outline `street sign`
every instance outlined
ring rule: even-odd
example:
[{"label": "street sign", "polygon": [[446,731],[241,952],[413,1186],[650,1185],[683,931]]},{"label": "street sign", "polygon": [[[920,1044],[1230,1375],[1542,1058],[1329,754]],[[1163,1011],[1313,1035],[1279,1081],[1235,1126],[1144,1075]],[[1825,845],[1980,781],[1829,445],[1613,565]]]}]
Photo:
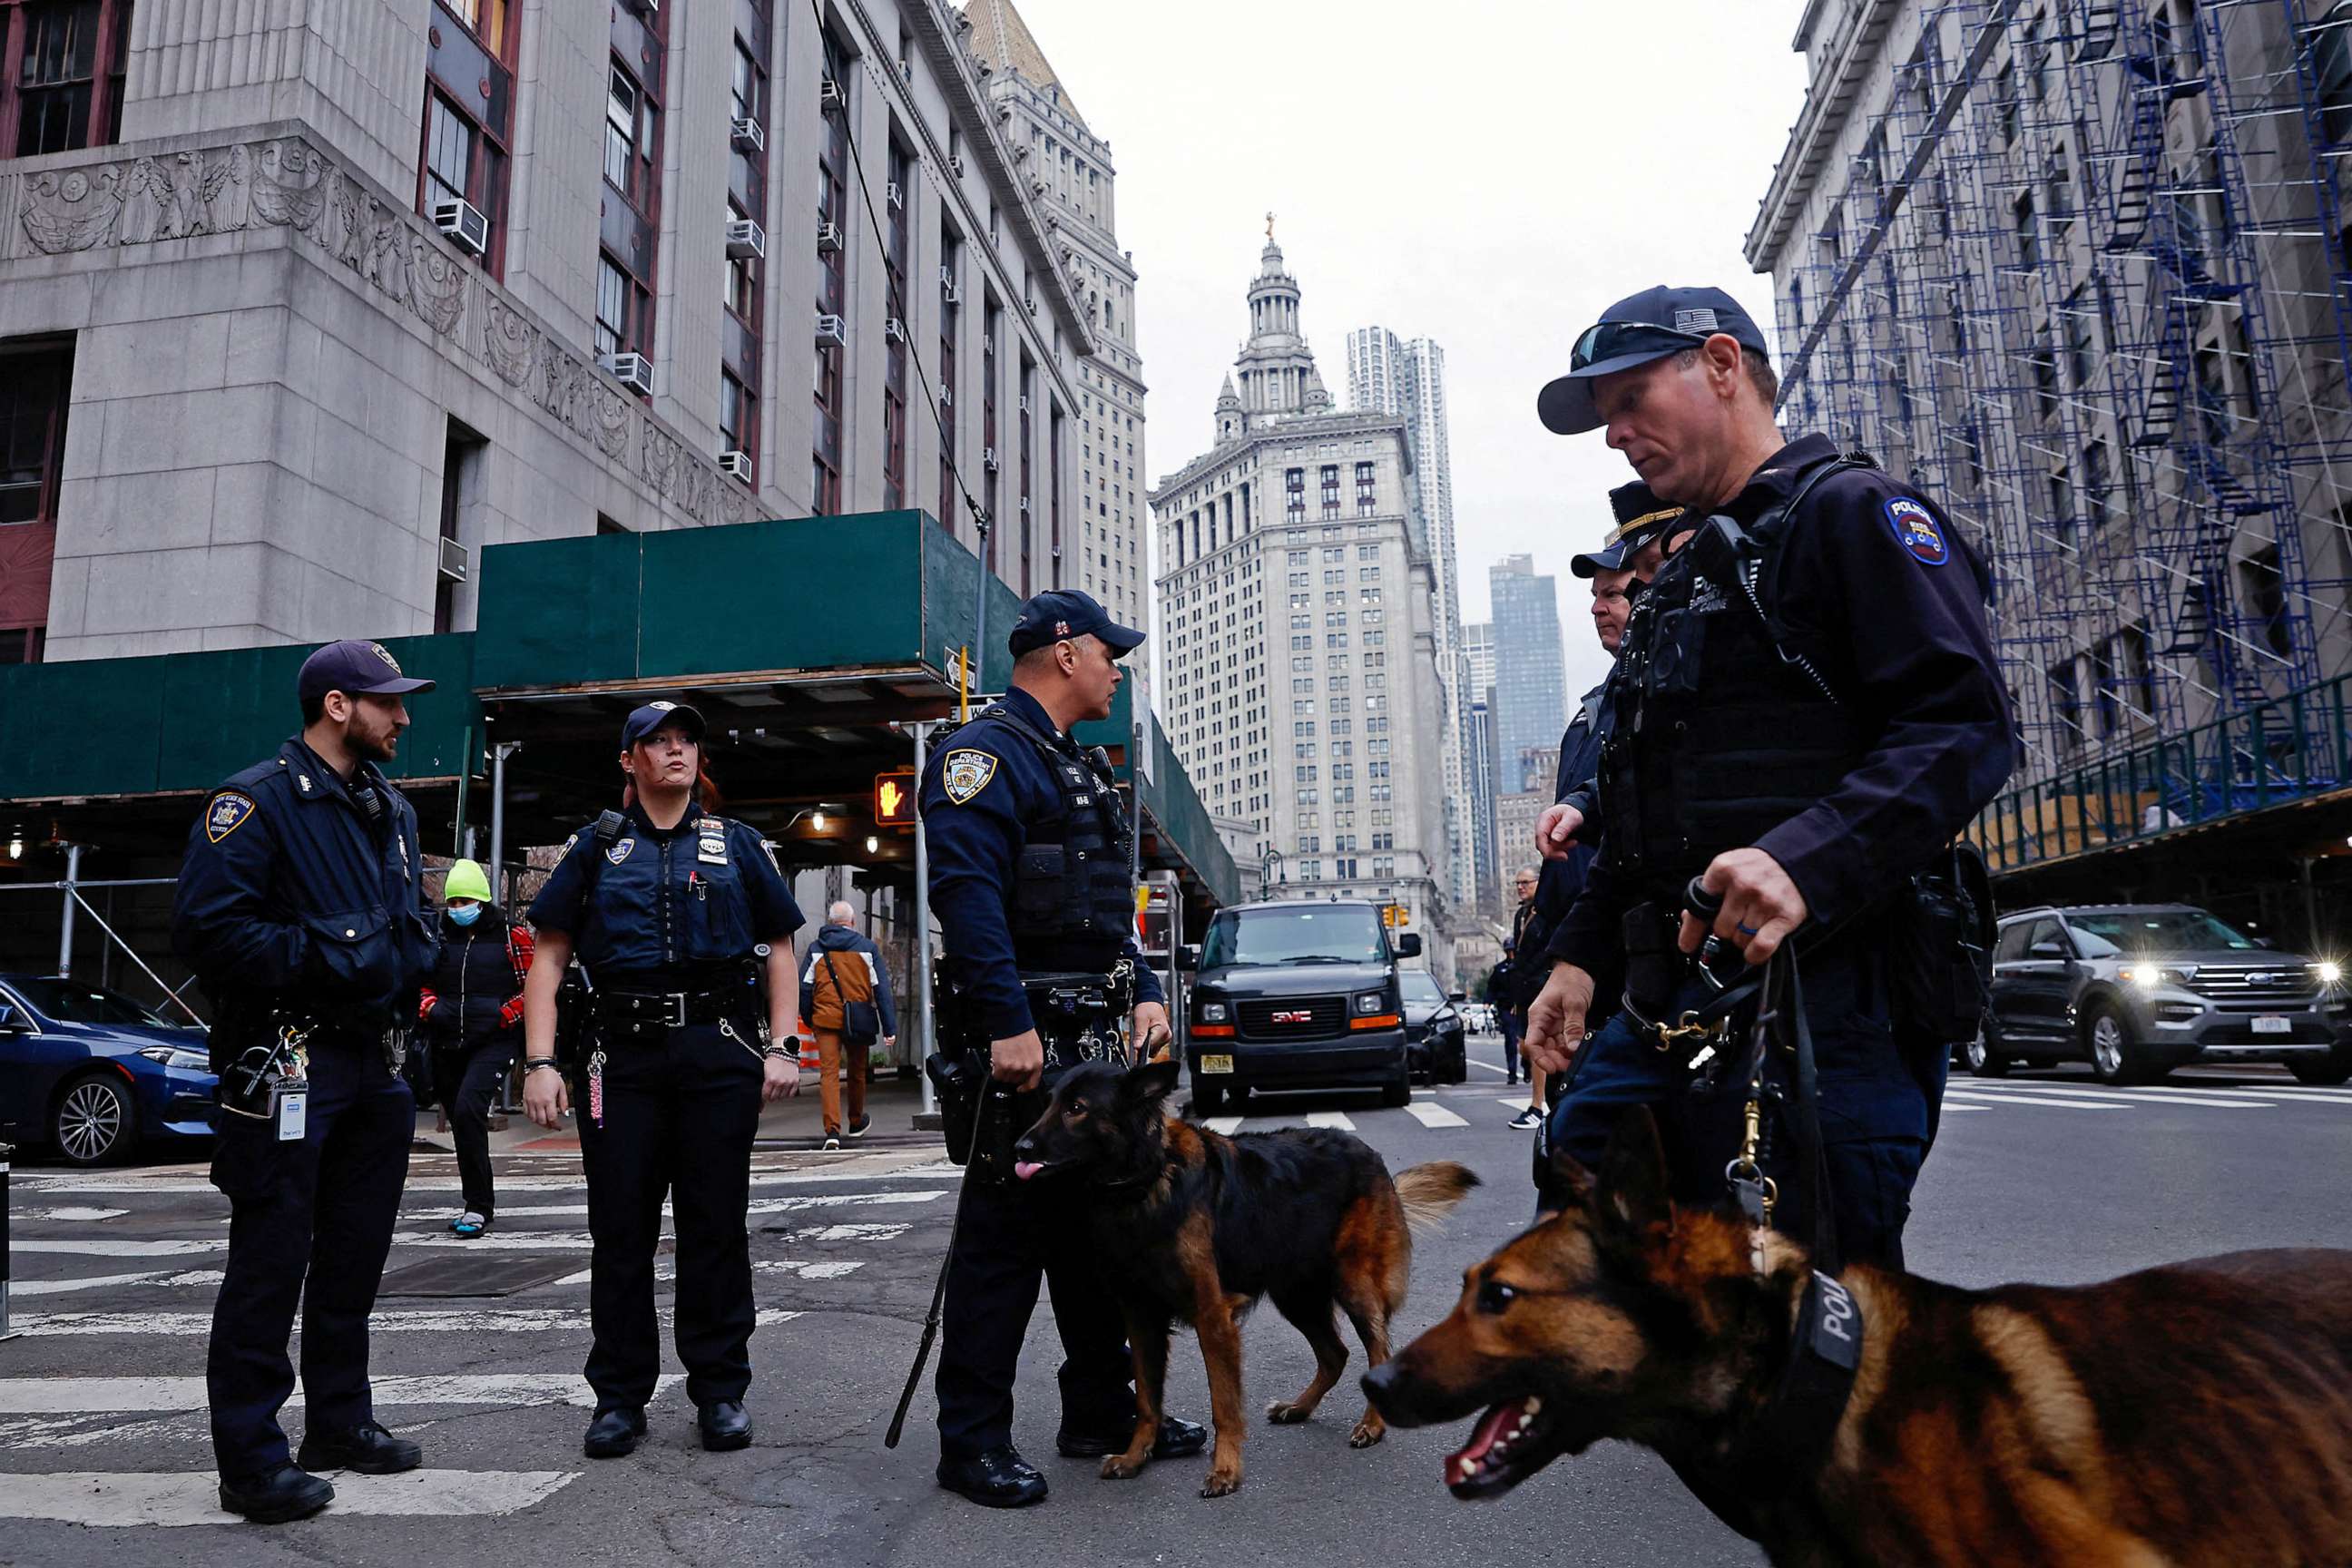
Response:
[{"label": "street sign", "polygon": [[876,777],[874,819],[878,826],[910,826],[917,821],[915,775],[911,771],[884,773]]}]

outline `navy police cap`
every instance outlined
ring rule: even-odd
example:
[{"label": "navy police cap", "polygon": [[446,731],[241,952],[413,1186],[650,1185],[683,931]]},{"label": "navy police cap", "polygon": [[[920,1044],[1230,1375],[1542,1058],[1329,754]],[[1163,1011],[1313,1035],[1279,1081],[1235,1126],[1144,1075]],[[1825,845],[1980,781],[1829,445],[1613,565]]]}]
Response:
[{"label": "navy police cap", "polygon": [[704,735],[706,727],[703,716],[694,707],[664,700],[647,703],[633,710],[625,720],[622,733],[622,749],[626,751],[667,723],[677,723],[685,727],[688,740],[698,742]]},{"label": "navy police cap", "polygon": [[1145,640],[1145,633],[1115,623],[1101,605],[1090,595],[1077,590],[1063,589],[1042,592],[1024,603],[1008,638],[1008,648],[1015,658],[1061,640],[1091,634],[1106,644],[1116,657],[1127,653]]},{"label": "navy police cap", "polygon": [[1592,405],[1592,385],[1598,378],[1638,366],[1700,344],[1717,333],[1730,335],[1748,353],[1769,356],[1764,335],[1742,307],[1725,291],[1710,288],[1672,288],[1660,286],[1634,294],[1610,306],[1596,323],[1580,334],[1571,351],[1569,373],[1547,384],[1538,396],[1538,414],[1546,426],[1557,435],[1576,434],[1599,428],[1604,422]]},{"label": "navy police cap", "polygon": [[432,691],[433,680],[405,677],[395,659],[379,642],[346,638],[323,646],[305,659],[298,677],[298,697],[307,704],[338,689],[349,696],[372,695],[402,695]]}]

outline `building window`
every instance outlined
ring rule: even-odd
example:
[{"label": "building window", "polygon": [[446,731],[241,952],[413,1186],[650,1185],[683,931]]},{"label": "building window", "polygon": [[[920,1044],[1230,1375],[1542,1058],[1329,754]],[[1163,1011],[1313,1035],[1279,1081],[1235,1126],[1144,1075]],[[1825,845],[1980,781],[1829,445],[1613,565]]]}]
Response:
[{"label": "building window", "polygon": [[1357,506],[1360,517],[1370,515],[1376,510],[1375,465],[1368,461],[1356,462],[1354,471]]},{"label": "building window", "polygon": [[1018,366],[1018,459],[1019,507],[1018,515],[1019,588],[1024,598],[1036,591],[1033,584],[1033,474],[1034,365],[1024,351]]},{"label": "building window", "polygon": [[1339,471],[1337,464],[1320,465],[1319,475],[1322,516],[1328,518],[1338,517],[1340,504]]},{"label": "building window", "polygon": [[514,19],[503,0],[440,0],[431,10],[417,208],[429,217],[440,204],[463,200],[488,219],[488,246],[478,260],[496,276],[502,269],[509,150],[513,128],[513,74]]},{"label": "building window", "polygon": [[0,346],[0,665],[39,662],[43,657],[54,552],[60,473],[69,405],[72,357],[71,345],[51,342]]},{"label": "building window", "polygon": [[2034,202],[2030,193],[2019,196],[2013,205],[2013,224],[2021,269],[2032,271],[2040,266],[2040,246]]},{"label": "building window", "polygon": [[2248,555],[2239,563],[2241,602],[2245,616],[2257,624],[2264,648],[2282,659],[2291,656],[2293,649],[2292,631],[2278,550],[2274,543]]},{"label": "building window", "polygon": [[650,292],[629,275],[607,251],[599,253],[596,320],[593,339],[597,354],[605,355],[629,352],[649,353],[652,323],[652,303]]},{"label": "building window", "polygon": [[758,424],[756,393],[730,371],[722,370],[720,375],[719,424],[722,448],[740,451],[749,456],[755,456]]},{"label": "building window", "polygon": [[940,455],[939,517],[954,532],[960,481],[956,468],[956,416],[952,405],[957,370],[956,342],[960,329],[960,281],[961,275],[961,242],[948,225],[945,207],[941,211],[940,328],[939,340]]},{"label": "building window", "polygon": [[2352,137],[2352,5],[2340,4],[2330,8],[2310,33],[2312,67],[2324,135],[2329,142],[2340,145]]},{"label": "building window", "polygon": [[0,157],[26,157],[119,142],[124,68],[131,9],[131,0],[31,0],[12,8],[0,8]]},{"label": "building window", "polygon": [[1305,514],[1304,468],[1293,468],[1286,470],[1286,521],[1294,523],[1303,521]]},{"label": "building window", "polygon": [[[1000,492],[1000,453],[997,415],[999,378],[997,344],[1002,331],[1002,308],[992,296],[984,298],[982,354],[982,439],[984,444],[983,501],[988,526],[987,565],[992,572],[995,572],[998,559],[997,530]],[[1181,547],[1181,529],[1177,531]]]},{"label": "building window", "polygon": [[2110,520],[2110,473],[2107,444],[2104,438],[2094,440],[2084,447],[2082,487],[2084,517],[2094,531],[2103,528]]}]

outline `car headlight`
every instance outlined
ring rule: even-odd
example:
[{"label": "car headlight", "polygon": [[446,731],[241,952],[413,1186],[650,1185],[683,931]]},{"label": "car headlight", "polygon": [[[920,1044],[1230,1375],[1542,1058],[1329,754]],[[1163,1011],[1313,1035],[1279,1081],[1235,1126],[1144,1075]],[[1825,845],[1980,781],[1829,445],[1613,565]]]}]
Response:
[{"label": "car headlight", "polygon": [[206,1053],[168,1046],[158,1046],[141,1049],[136,1054],[140,1057],[167,1068],[187,1070],[208,1069],[210,1058]]},{"label": "car headlight", "polygon": [[1214,1024],[1226,1022],[1229,1016],[1229,1005],[1223,1002],[1202,1002],[1199,1008],[1199,1022]]},{"label": "car headlight", "polygon": [[2313,973],[2321,984],[2331,987],[2337,984],[2344,979],[2341,966],[2334,962],[2324,961],[2312,965]]},{"label": "car headlight", "polygon": [[2119,972],[2122,977],[2142,989],[2151,991],[2167,984],[2184,984],[2195,973],[2194,967],[2176,967],[2142,963],[2123,966]]},{"label": "car headlight", "polygon": [[1352,1002],[1352,1012],[1359,1016],[1370,1016],[1381,1013],[1385,1009],[1386,998],[1384,991],[1374,990],[1355,994]]}]

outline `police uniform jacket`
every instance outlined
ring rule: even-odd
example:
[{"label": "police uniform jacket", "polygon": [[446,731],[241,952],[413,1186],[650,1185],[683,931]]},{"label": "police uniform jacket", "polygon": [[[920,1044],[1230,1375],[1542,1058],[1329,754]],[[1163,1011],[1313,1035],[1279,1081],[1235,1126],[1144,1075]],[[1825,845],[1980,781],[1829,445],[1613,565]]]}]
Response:
[{"label": "police uniform jacket", "polygon": [[[1575,801],[1579,791],[1592,782],[1597,772],[1602,742],[1609,730],[1608,680],[1604,680],[1584,695],[1563,734],[1555,785],[1555,801],[1565,805]],[[1558,924],[1581,891],[1598,850],[1592,841],[1598,831],[1581,834],[1564,858],[1540,861],[1536,908],[1549,925]]]},{"label": "police uniform jacket", "polygon": [[[1035,699],[1017,689],[953,733],[927,763],[919,801],[929,841],[930,908],[941,923],[950,973],[991,1040],[1026,1033],[1034,1023],[1019,978],[1022,970],[1108,971],[1123,956],[1135,961],[1136,1002],[1160,1002],[1164,994],[1135,942],[1127,829],[1116,789],[1092,773],[1074,741],[1059,732]],[[1085,867],[1050,852],[1080,837],[1097,844]],[[1028,735],[994,714],[1003,710],[1053,743],[1050,756]],[[1121,889],[1123,913],[1113,922],[1108,893]],[[1040,850],[1059,863],[1056,874],[1045,874]],[[1079,811],[1097,814],[1094,824],[1072,821]]]},{"label": "police uniform jacket", "polygon": [[[1550,941],[1549,955],[1599,974],[1612,966],[1624,910],[1645,899],[1678,903],[1681,885],[1721,852],[1752,845],[1770,855],[1796,882],[1814,927],[1833,926],[1872,910],[1925,866],[1994,795],[2012,763],[2011,727],[1985,615],[1990,575],[1934,506],[1881,470],[1857,467],[1823,478],[1780,523],[1769,571],[1724,571],[1705,527],[1638,596],[1612,688],[1614,713],[1601,772],[1601,847],[1583,893]],[[1720,511],[1743,527],[1770,517],[1837,448],[1817,435],[1784,446]]]},{"label": "police uniform jacket", "polygon": [[[529,911],[533,925],[570,934],[577,958],[599,991],[651,992],[694,988],[737,977],[757,945],[789,942],[804,921],[773,858],[758,833],[745,825],[704,812],[692,802],[676,827],[656,827],[637,804],[625,810],[623,830],[608,846],[590,830],[576,833]],[[596,855],[604,859],[589,889],[588,863]]]},{"label": "police uniform jacket", "polygon": [[257,1036],[278,1008],[296,1018],[363,1033],[379,1033],[414,1016],[415,994],[436,955],[434,926],[421,898],[417,822],[414,809],[372,761],[361,763],[349,784],[299,739],[289,739],[276,757],[234,776],[211,795],[192,827],[174,902],[173,945],[215,1005],[215,1058]]}]

